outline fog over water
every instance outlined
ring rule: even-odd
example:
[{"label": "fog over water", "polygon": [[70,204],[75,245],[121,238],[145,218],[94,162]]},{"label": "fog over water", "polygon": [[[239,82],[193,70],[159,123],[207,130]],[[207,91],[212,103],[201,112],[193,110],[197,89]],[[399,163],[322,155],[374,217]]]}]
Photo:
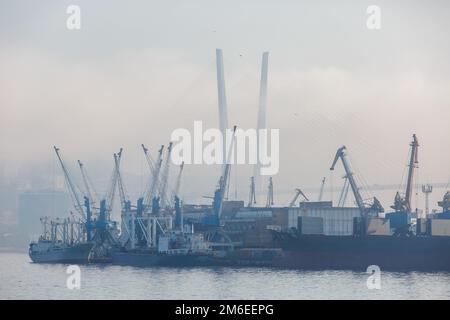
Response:
[{"label": "fog over water", "polygon": [[[270,51],[269,64],[267,127],[280,129],[280,171],[274,177],[275,201],[284,206],[293,195],[294,188],[319,188],[322,177],[327,177],[329,186],[340,188],[343,172],[340,166],[332,176],[329,171],[336,149],[345,143],[355,170],[368,185],[401,184],[406,168],[409,144],[413,133],[417,134],[420,143],[418,183],[447,182],[450,176],[450,157],[448,120],[450,116],[450,43],[448,39],[450,3],[443,1],[378,1],[381,11],[381,30],[368,30],[366,26],[366,10],[371,1],[286,1],[280,4],[268,1],[127,1],[76,1],[81,9],[81,30],[69,31],[66,27],[66,8],[72,1],[45,1],[3,0],[0,5],[0,165],[3,179],[14,180],[39,188],[59,184],[61,173],[51,146],[58,145],[75,176],[77,159],[83,159],[98,190],[105,190],[113,164],[112,153],[124,148],[122,164],[125,182],[130,193],[137,196],[146,185],[143,176],[148,170],[139,144],[147,145],[155,157],[159,144],[167,144],[172,130],[179,128],[192,129],[194,120],[202,120],[205,127],[218,127],[215,48],[223,48],[229,124],[247,128],[256,126],[261,56],[264,51]],[[186,201],[204,201],[202,195],[211,195],[219,176],[220,166],[190,165],[186,168],[181,191]],[[246,200],[252,167],[245,165],[232,168],[230,193]],[[374,191],[387,208],[392,202],[396,190]],[[436,189],[430,198],[433,209],[445,190]],[[414,202],[423,208],[423,195],[419,192]]]}]

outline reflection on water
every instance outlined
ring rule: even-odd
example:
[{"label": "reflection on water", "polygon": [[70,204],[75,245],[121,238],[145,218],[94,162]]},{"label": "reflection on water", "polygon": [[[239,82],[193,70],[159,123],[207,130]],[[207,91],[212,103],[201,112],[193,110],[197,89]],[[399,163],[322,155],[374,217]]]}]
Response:
[{"label": "reflection on water", "polygon": [[381,290],[368,289],[366,283],[369,274],[349,271],[300,271],[251,268],[149,268],[143,269],[139,268],[102,265],[81,266],[81,290],[69,290],[66,285],[67,276],[66,271],[67,265],[43,265],[31,263],[27,255],[19,253],[0,253],[0,299],[450,299],[450,273],[421,273],[415,272],[403,273],[381,272]]}]

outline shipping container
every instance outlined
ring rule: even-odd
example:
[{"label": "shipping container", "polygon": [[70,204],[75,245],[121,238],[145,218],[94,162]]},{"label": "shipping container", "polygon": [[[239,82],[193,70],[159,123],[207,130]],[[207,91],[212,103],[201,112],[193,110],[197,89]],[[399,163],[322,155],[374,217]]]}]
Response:
[{"label": "shipping container", "polygon": [[367,233],[369,235],[391,235],[390,225],[390,221],[388,219],[382,218],[370,218],[368,226]]},{"label": "shipping container", "polygon": [[319,217],[323,219],[323,235],[353,235],[353,219],[356,217],[360,217],[360,212],[358,208],[348,207],[313,207],[290,208],[288,212],[288,227],[290,228],[297,227],[298,217]]},{"label": "shipping container", "polygon": [[394,212],[390,213],[387,213],[385,216],[388,220],[389,218],[391,230],[395,231],[396,229],[405,227],[406,226],[411,223],[411,216],[409,213],[403,212]]},{"label": "shipping container", "polygon": [[422,218],[418,218],[416,221],[416,235],[429,235],[430,233],[430,223],[431,219]]},{"label": "shipping container", "polygon": [[238,219],[242,218],[246,219],[253,219],[268,218],[272,218],[273,214],[270,208],[266,209],[255,209],[243,208],[236,212],[235,218]]},{"label": "shipping container", "polygon": [[450,236],[450,220],[448,219],[431,219],[431,235],[436,236]]},{"label": "shipping container", "polygon": [[313,234],[319,235],[323,234],[323,218],[319,217],[298,217],[298,230],[301,234],[308,235],[315,235]]},{"label": "shipping container", "polygon": [[443,213],[439,213],[436,215],[438,219],[450,219],[450,212],[441,212]]}]

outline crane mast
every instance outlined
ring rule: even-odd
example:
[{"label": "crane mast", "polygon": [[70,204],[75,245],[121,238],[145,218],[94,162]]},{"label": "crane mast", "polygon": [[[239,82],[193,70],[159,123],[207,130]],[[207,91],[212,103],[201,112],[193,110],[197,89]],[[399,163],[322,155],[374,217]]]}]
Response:
[{"label": "crane mast", "polygon": [[419,146],[417,138],[414,133],[412,142],[410,143],[411,149],[410,157],[408,165],[408,174],[407,178],[406,189],[404,197],[398,191],[396,194],[394,200],[394,204],[390,207],[399,212],[411,212],[411,202],[413,187],[414,168],[417,168],[418,160],[418,146]]},{"label": "crane mast", "polygon": [[334,170],[336,164],[339,159],[341,159],[344,169],[346,173],[346,178],[347,178],[355,198],[358,207],[360,211],[362,217],[365,217],[367,213],[366,210],[363,199],[362,198],[352,172],[345,153],[347,147],[343,146],[338,149],[331,167],[330,170]]},{"label": "crane mast", "polygon": [[166,198],[168,182],[169,178],[170,170],[170,160],[172,148],[172,142],[170,142],[167,151],[167,156],[164,162],[164,166],[161,179],[161,185],[159,193],[160,199],[161,204],[164,206],[169,206],[169,203]]},{"label": "crane mast", "polygon": [[124,186],[120,171],[120,154],[114,154],[113,157],[114,157],[115,167],[115,174],[118,187],[119,191],[119,195],[121,204],[121,208],[125,208],[128,199],[126,195]]},{"label": "crane mast", "polygon": [[223,169],[223,173],[219,180],[218,187],[216,190],[214,195],[213,206],[214,213],[217,220],[221,218],[220,217],[222,212],[223,204],[223,200],[227,189],[229,176],[231,168],[231,161],[232,151],[234,146],[236,126],[234,126],[233,131],[232,138],[227,155],[226,162]]},{"label": "crane mast", "polygon": [[266,202],[266,207],[270,207],[274,204],[273,195],[273,180],[271,176],[269,179],[268,190]]},{"label": "crane mast", "polygon": [[411,153],[410,157],[408,173],[408,177],[405,195],[405,203],[407,212],[411,212],[411,203],[413,184],[414,169],[417,167],[418,161],[418,146],[419,146],[417,138],[415,134],[413,134],[413,140],[410,145],[411,147]]},{"label": "crane mast", "polygon": [[327,178],[323,177],[321,184],[320,190],[318,198],[319,203],[321,201],[322,201],[324,189],[325,183],[325,179]]},{"label": "crane mast", "polygon": [[175,196],[179,197],[179,193],[181,184],[182,173],[184,168],[184,160],[180,166],[180,168],[176,181],[174,193],[174,198]]},{"label": "crane mast", "polygon": [[255,181],[254,177],[251,177],[250,190],[249,196],[248,207],[252,207],[254,203],[255,205],[256,203],[255,185]]},{"label": "crane mast", "polygon": [[104,198],[105,202],[105,209],[107,214],[109,214],[112,212],[114,201],[116,189],[116,187],[118,179],[118,173],[117,168],[120,163],[123,148],[120,148],[119,152],[116,154],[114,154],[114,160],[115,164],[111,177],[110,187],[106,194]]}]

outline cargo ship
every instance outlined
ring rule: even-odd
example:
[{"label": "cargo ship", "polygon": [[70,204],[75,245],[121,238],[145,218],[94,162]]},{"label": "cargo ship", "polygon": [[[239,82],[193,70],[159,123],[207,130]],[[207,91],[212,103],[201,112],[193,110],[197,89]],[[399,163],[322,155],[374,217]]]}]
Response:
[{"label": "cargo ship", "polygon": [[35,263],[64,263],[87,264],[95,243],[91,241],[86,241],[85,226],[83,222],[68,218],[64,219],[43,217],[40,220],[43,227],[43,233],[37,242],[31,242],[29,246],[29,258]]},{"label": "cargo ship", "polygon": [[214,264],[213,253],[208,242],[204,239],[203,234],[191,232],[183,232],[179,230],[166,230],[163,234],[159,235],[158,240],[151,242],[151,236],[150,234],[148,245],[144,246],[140,246],[135,243],[135,239],[129,238],[122,247],[111,251],[110,256],[112,265],[142,267],[155,267],[159,266],[172,267],[183,267],[206,266]]},{"label": "cargo ship", "polygon": [[93,247],[93,243],[81,243],[70,245],[65,244],[61,242],[56,242],[49,240],[41,239],[37,242],[31,242],[29,249],[29,256],[34,263],[56,263],[79,264],[84,264],[88,263],[90,253]]},{"label": "cargo ship", "polygon": [[117,251],[112,253],[111,258],[111,263],[114,265],[140,267],[186,267],[209,266],[214,265],[214,259],[210,254],[200,253],[179,252],[163,253],[152,251]]},{"label": "cargo ship", "polygon": [[[338,149],[330,170],[333,170],[340,159],[346,174],[345,178],[352,190],[358,209],[355,214],[344,217],[329,218],[333,212],[334,208],[314,208],[314,204],[301,204],[299,208],[291,209],[290,215],[294,225],[291,229],[273,232],[275,244],[283,250],[282,256],[272,261],[273,266],[303,269],[342,269],[365,270],[371,265],[377,265],[382,270],[397,270],[450,271],[450,220],[433,218],[417,219],[414,230],[411,201],[413,186],[414,169],[418,167],[418,139],[414,134],[410,147],[406,189],[404,195],[397,192],[394,203],[391,207],[394,211],[382,215],[384,209],[378,200],[374,197],[372,202],[368,204],[363,199],[347,158],[347,150],[345,146]],[[350,234],[332,234],[330,227],[347,224]]]},{"label": "cargo ship", "polygon": [[365,271],[370,265],[377,265],[381,270],[402,271],[450,271],[450,237],[428,236],[397,237],[393,236],[335,236],[313,235],[302,235],[298,233],[275,232],[276,243],[282,248],[283,254],[271,262],[271,266],[301,269],[335,269],[339,270],[343,269]]}]

